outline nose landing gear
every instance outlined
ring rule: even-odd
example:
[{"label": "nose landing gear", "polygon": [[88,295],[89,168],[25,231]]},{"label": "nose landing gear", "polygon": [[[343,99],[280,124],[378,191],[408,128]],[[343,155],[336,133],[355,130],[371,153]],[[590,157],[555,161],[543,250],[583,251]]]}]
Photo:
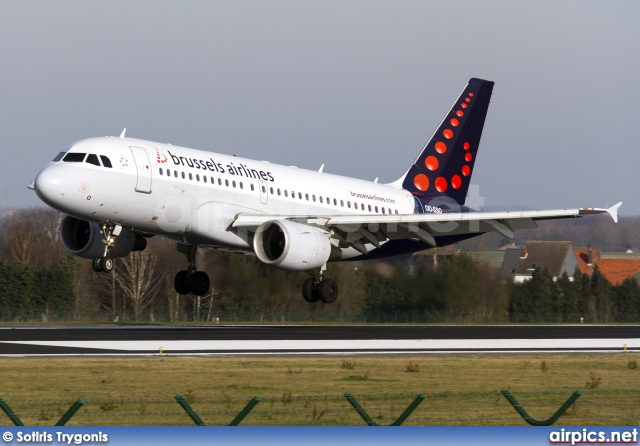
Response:
[{"label": "nose landing gear", "polygon": [[103,255],[93,258],[92,265],[94,271],[99,272],[111,273],[114,269],[115,263],[113,258],[109,257],[109,251],[114,245],[117,237],[120,233],[122,228],[121,226],[103,222],[100,225],[100,229],[104,236],[102,242],[105,246]]}]

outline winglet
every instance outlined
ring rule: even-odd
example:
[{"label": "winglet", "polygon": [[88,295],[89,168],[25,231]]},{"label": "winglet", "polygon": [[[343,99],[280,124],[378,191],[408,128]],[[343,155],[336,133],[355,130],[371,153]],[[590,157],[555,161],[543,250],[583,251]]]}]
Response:
[{"label": "winglet", "polygon": [[123,139],[125,136],[126,129],[125,127],[120,136],[120,139]]},{"label": "winglet", "polygon": [[618,210],[622,204],[622,202],[620,202],[615,205],[607,209],[606,212],[611,216],[615,223],[619,222],[618,221]]}]

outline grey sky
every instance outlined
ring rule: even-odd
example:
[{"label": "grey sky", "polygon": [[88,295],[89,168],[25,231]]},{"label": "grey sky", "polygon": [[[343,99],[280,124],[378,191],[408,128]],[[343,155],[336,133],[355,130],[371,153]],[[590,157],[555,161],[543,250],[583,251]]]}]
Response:
[{"label": "grey sky", "polygon": [[72,142],[91,136],[118,135],[125,126],[129,136],[316,169],[324,162],[328,172],[390,182],[404,173],[469,78],[480,77],[497,82],[471,183],[478,184],[486,205],[519,205],[542,209],[602,205],[623,201],[622,215],[640,214],[638,137],[640,93],[640,2],[536,1],[383,2],[379,1],[213,1],[0,2],[0,127],[3,144],[0,168],[0,205],[15,207],[41,205],[34,193],[26,189],[41,167]]}]

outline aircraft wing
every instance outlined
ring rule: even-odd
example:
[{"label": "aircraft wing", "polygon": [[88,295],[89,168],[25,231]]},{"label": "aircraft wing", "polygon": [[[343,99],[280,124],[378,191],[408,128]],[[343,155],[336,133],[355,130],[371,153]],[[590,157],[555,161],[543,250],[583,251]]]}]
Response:
[{"label": "aircraft wing", "polygon": [[514,230],[536,228],[536,220],[542,220],[583,217],[583,215],[608,213],[614,221],[618,221],[617,213],[622,201],[610,208],[582,208],[559,210],[492,212],[472,212],[460,213],[389,215],[358,215],[312,216],[260,215],[238,214],[232,226],[251,230],[268,221],[285,219],[321,228],[337,238],[359,250],[365,247],[361,243],[370,243],[378,247],[380,242],[390,239],[417,238],[431,246],[437,246],[435,237],[450,235],[492,232],[496,232],[507,238],[514,239]]}]

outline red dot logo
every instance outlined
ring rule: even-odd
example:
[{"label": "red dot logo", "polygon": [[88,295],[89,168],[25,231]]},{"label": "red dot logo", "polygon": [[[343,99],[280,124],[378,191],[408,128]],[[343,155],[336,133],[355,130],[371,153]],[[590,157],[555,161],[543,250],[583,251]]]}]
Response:
[{"label": "red dot logo", "polygon": [[473,94],[475,93],[471,92],[470,91],[469,96],[473,97],[475,95]]},{"label": "red dot logo", "polygon": [[443,142],[437,142],[435,145],[435,149],[437,153],[443,154],[446,152],[447,148],[445,143]]},{"label": "red dot logo", "polygon": [[450,124],[455,127],[457,127],[459,125],[459,121],[457,119],[453,118],[450,120]]},{"label": "red dot logo", "polygon": [[458,189],[460,188],[462,184],[462,180],[460,176],[458,175],[454,175],[451,180],[451,184],[454,189]]},{"label": "red dot logo", "polygon": [[464,142],[463,147],[465,150],[469,150],[470,148],[470,144],[468,142]]},{"label": "red dot logo", "polygon": [[464,158],[466,162],[470,162],[472,159],[472,154],[470,153],[466,153],[464,157]]},{"label": "red dot logo", "polygon": [[464,116],[464,112],[462,110],[458,110],[457,112],[456,110],[456,114],[459,118],[460,117]]},{"label": "red dot logo", "polygon": [[468,165],[464,165],[462,168],[462,172],[463,176],[469,176],[471,172],[471,170],[469,166]]},{"label": "red dot logo", "polygon": [[451,139],[453,136],[453,131],[447,128],[443,132],[444,137],[448,139]]},{"label": "red dot logo", "polygon": [[442,193],[446,191],[448,185],[447,180],[443,177],[438,177],[435,181],[435,187],[437,191]]},{"label": "red dot logo", "polygon": [[423,174],[419,174],[414,177],[414,184],[416,188],[422,191],[426,191],[428,189],[429,185],[429,180],[427,176]]},{"label": "red dot logo", "polygon": [[439,165],[438,159],[434,156],[428,156],[425,160],[425,165],[429,170],[433,171],[437,170],[437,169]]},{"label": "red dot logo", "polygon": [[469,98],[465,98],[466,103],[467,102],[470,102],[472,100]]},{"label": "red dot logo", "polygon": [[460,106],[465,109],[467,108],[467,104],[465,103],[461,103]]}]

